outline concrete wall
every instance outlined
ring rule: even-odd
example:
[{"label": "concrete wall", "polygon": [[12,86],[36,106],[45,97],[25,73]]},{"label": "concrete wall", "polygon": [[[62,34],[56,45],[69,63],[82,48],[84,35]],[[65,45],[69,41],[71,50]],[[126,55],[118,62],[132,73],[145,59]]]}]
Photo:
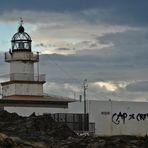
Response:
[{"label": "concrete wall", "polygon": [[148,103],[146,102],[113,102],[115,101],[111,102],[112,108],[112,112],[111,116],[112,120],[111,122],[112,126],[112,134],[117,134],[115,133],[121,134],[138,135],[147,135],[148,133]]},{"label": "concrete wall", "polygon": [[42,96],[43,94],[43,85],[41,84],[36,83],[38,84],[32,84],[28,83],[30,84],[17,83],[15,84],[9,84],[2,87],[2,90],[3,96],[18,95],[31,95]]},{"label": "concrete wall", "polygon": [[34,60],[33,62],[34,54],[31,52],[13,52],[11,56],[10,63],[10,74],[15,73],[23,73],[34,74]]},{"label": "concrete wall", "polygon": [[[141,135],[143,136],[148,134],[148,102],[136,102],[116,101],[110,101],[112,100],[106,101],[97,101],[93,100],[87,102],[87,110],[90,116],[90,122],[95,122],[95,131],[97,135]],[[83,112],[83,102],[78,102],[74,103],[69,104],[69,112]]]},{"label": "concrete wall", "polygon": [[17,83],[19,84],[15,84],[16,89],[15,92],[16,90],[16,95],[33,95],[42,96],[43,94],[43,85],[41,84],[36,83],[38,84],[21,84]]},{"label": "concrete wall", "polygon": [[26,52],[20,51],[22,52],[13,52],[11,58],[11,60],[23,60],[21,59],[26,60],[32,60],[33,54],[34,53],[29,51],[29,52],[24,51]]},{"label": "concrete wall", "polygon": [[10,84],[8,85],[4,85],[2,88],[2,92],[3,96],[8,96],[16,94],[15,93],[14,89],[15,91],[15,85],[14,84]]},{"label": "concrete wall", "polygon": [[10,74],[17,73],[23,73],[30,74],[34,74],[34,64],[33,63],[28,61],[29,62],[25,61],[27,62],[19,61],[12,61],[10,64]]}]

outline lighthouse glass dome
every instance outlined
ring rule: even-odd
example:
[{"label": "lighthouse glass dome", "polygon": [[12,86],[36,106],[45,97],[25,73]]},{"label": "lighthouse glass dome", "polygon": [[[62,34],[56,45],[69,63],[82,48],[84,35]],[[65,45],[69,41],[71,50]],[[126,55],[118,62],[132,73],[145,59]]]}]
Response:
[{"label": "lighthouse glass dome", "polygon": [[18,29],[18,32],[13,35],[15,36],[13,36],[11,41],[12,45],[12,51],[31,51],[31,43],[32,41],[30,36],[25,32],[24,33],[24,28],[21,24]]}]

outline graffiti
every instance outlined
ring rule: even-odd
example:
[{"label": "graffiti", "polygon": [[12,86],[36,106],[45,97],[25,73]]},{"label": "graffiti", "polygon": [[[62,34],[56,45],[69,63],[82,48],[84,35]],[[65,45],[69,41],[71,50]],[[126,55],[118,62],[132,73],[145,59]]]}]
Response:
[{"label": "graffiti", "polygon": [[112,118],[112,122],[116,124],[117,126],[120,122],[121,119],[123,122],[123,124],[125,124],[125,120],[127,117],[127,113],[123,113],[122,115],[121,111],[119,114],[115,113],[113,114]]},{"label": "graffiti", "polygon": [[124,125],[127,119],[128,120],[137,120],[139,123],[139,121],[143,121],[147,119],[148,119],[148,113],[142,114],[144,113],[133,114],[135,113],[129,114],[128,114],[124,112],[123,113],[121,112],[117,113],[114,113],[112,116],[112,122],[117,125],[118,125],[122,122]]},{"label": "graffiti", "polygon": [[137,121],[139,121],[143,120],[144,121],[147,117],[148,119],[148,113],[144,114],[139,113],[139,115],[138,113],[136,117]]},{"label": "graffiti", "polygon": [[129,114],[129,120],[135,119],[135,114]]}]

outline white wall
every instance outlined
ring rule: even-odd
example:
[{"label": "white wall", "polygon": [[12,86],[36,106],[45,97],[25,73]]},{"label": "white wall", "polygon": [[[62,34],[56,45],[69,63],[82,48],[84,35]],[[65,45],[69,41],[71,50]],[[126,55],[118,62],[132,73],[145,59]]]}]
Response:
[{"label": "white wall", "polygon": [[29,84],[25,83],[16,83],[14,84],[7,84],[2,87],[2,90],[3,96],[18,95],[29,95],[42,96],[43,94],[43,84],[37,83],[31,84],[30,82]]},{"label": "white wall", "polygon": [[13,52],[11,57],[10,68],[10,73],[23,73],[34,74],[34,61],[32,61],[32,60],[34,56],[32,52]]},{"label": "white wall", "polygon": [[25,83],[27,84],[23,83],[25,84],[21,83],[16,83],[15,86],[16,90],[14,91],[16,91],[16,95],[33,95],[42,96],[43,94],[43,85],[41,84],[37,84],[39,83],[35,84],[30,84],[32,83],[29,84]]},{"label": "white wall", "polygon": [[101,112],[106,112],[108,114],[110,112],[111,112],[110,102],[106,101],[108,102],[100,101],[89,101],[89,106],[88,111],[90,115],[90,120],[91,122],[95,122],[95,130],[96,134],[105,135],[111,134],[111,127],[110,122],[111,124],[111,119],[110,115],[102,115]]},{"label": "white wall", "polygon": [[14,84],[10,84],[8,85],[4,85],[2,88],[2,92],[3,96],[8,96],[16,94],[15,93],[15,85]]},{"label": "white wall", "polygon": [[34,67],[33,63],[28,61],[29,62],[25,61],[27,62],[19,61],[12,61],[10,64],[10,74],[17,73],[21,73],[34,74]]},{"label": "white wall", "polygon": [[[111,122],[112,124],[112,134],[117,134],[115,133],[121,134],[138,135],[147,135],[148,133],[148,102],[114,102],[113,100],[112,105],[112,114],[113,122]],[[120,112],[126,117],[124,118],[122,118],[123,117],[119,114]],[[125,119],[125,123],[124,120],[124,119]]]},{"label": "white wall", "polygon": [[[89,114],[90,120],[90,122],[95,122],[95,131],[97,135],[143,135],[143,136],[148,134],[148,102],[136,102],[118,101],[114,101],[108,100],[110,101],[103,101],[91,100],[87,102],[87,110]],[[78,102],[74,103],[70,103],[68,111],[77,113],[80,112],[82,113],[84,108],[83,106],[83,102]]]}]

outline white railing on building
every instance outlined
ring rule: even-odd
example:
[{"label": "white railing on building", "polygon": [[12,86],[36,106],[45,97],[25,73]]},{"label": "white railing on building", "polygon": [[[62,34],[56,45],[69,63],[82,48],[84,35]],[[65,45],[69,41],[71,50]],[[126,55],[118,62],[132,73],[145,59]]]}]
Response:
[{"label": "white railing on building", "polygon": [[41,81],[39,82],[44,81],[45,81],[45,74],[36,75],[32,74],[22,73],[12,73],[14,74],[10,74],[10,80],[12,81],[16,80],[23,81]]}]

